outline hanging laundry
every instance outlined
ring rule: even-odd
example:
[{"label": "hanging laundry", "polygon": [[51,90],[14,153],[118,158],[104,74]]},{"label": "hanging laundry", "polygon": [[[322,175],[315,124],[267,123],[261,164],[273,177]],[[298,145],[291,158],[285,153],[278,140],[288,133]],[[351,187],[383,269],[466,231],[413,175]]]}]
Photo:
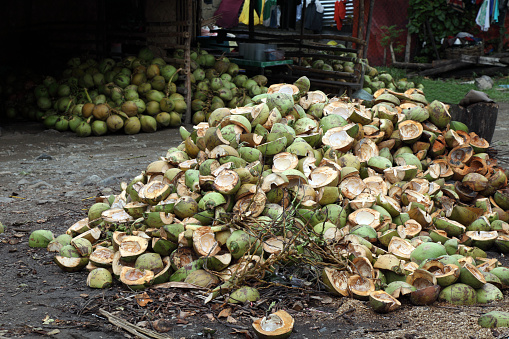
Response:
[{"label": "hanging laundry", "polygon": [[482,31],[488,31],[490,26],[490,10],[489,5],[490,7],[490,1],[488,0],[484,0],[480,8],[475,21],[477,25],[479,25]]},{"label": "hanging laundry", "polygon": [[278,0],[278,4],[281,10],[281,23],[280,28],[285,29],[296,29],[297,12],[297,8],[301,1],[299,0]]},{"label": "hanging laundry", "polygon": [[232,28],[237,26],[239,21],[239,11],[244,0],[222,0],[219,6],[219,8],[215,11],[214,16],[220,16],[216,21],[216,25],[225,28]]},{"label": "hanging laundry", "polygon": [[[323,7],[318,0],[313,0],[307,4],[304,21],[304,28],[310,30],[311,30],[315,33],[321,33],[323,25]],[[318,5],[320,4],[322,12],[318,12]]]},{"label": "hanging laundry", "polygon": [[310,4],[314,4],[315,6],[316,12],[321,13],[325,12],[324,11],[324,8],[322,4],[321,4],[319,0],[305,0],[306,4],[306,7],[310,5]]},{"label": "hanging laundry", "polygon": [[263,11],[263,25],[267,27],[271,27],[271,17],[273,14],[277,6],[277,0],[266,0],[264,4]]},{"label": "hanging laundry", "polygon": [[465,5],[463,0],[446,0],[447,5],[449,5],[452,9],[460,12],[464,12]]},{"label": "hanging laundry", "polygon": [[335,20],[337,28],[340,31],[342,28],[343,23],[342,23],[346,16],[346,0],[339,0],[335,2],[334,22]]},{"label": "hanging laundry", "polygon": [[[250,1],[252,0],[245,0],[244,4],[243,9],[239,17],[239,22],[244,24],[247,25],[249,24],[249,17]],[[253,11],[253,19],[254,25],[256,25],[260,24],[260,19],[256,11]]]}]

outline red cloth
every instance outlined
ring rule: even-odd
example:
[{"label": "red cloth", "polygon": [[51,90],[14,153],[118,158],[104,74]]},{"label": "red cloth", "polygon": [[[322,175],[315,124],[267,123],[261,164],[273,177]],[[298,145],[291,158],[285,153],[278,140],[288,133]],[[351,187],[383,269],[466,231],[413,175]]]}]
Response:
[{"label": "red cloth", "polygon": [[338,31],[342,29],[342,20],[344,20],[346,16],[346,5],[344,0],[340,0],[335,2],[335,6],[334,19],[336,23]]},{"label": "red cloth", "polygon": [[225,28],[232,28],[237,26],[239,22],[239,10],[245,0],[222,0],[218,8],[215,12],[213,16],[220,15],[222,16],[216,21],[216,25]]}]

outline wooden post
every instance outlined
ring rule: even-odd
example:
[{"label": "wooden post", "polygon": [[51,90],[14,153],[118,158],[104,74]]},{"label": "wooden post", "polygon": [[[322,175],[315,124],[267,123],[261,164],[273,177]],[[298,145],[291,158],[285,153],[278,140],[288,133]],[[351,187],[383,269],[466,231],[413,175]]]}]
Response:
[{"label": "wooden post", "polygon": [[366,59],[367,57],[369,43],[370,37],[370,33],[372,21],[373,11],[375,3],[375,0],[371,0],[369,6],[370,6],[369,10],[368,19],[366,30],[366,36],[365,40],[366,42],[363,53],[363,58]]},{"label": "wooden post", "polygon": [[184,9],[182,10],[184,18],[179,18],[184,20],[188,24],[183,27],[187,27],[187,31],[189,34],[184,41],[185,48],[184,53],[184,64],[185,86],[185,100],[187,104],[186,115],[184,120],[186,124],[190,124],[192,120],[191,101],[192,90],[191,89],[191,76],[190,57],[191,41],[192,37],[190,33],[191,33],[192,29],[192,24],[190,21],[193,16],[193,11],[192,4],[193,0],[180,0],[183,1]]},{"label": "wooden post", "polygon": [[248,26],[249,28],[249,39],[253,39],[254,37],[254,1],[250,1],[249,8],[249,20]]},{"label": "wooden post", "polygon": [[431,26],[428,19],[425,24],[426,24],[428,32],[429,35],[431,40],[432,46],[434,50],[436,57],[437,60],[440,60],[440,58],[435,42],[435,38],[432,31]]},{"label": "wooden post", "polygon": [[495,129],[498,113],[499,104],[493,103],[480,102],[464,107],[457,105],[452,105],[450,111],[452,118],[467,125],[470,131],[477,133],[481,137],[485,139],[489,142],[491,142]]}]

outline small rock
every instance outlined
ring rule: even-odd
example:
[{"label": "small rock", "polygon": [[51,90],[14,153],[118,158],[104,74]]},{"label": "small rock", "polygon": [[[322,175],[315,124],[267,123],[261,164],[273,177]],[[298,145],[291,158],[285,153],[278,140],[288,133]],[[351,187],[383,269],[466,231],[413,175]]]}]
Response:
[{"label": "small rock", "polygon": [[106,194],[110,194],[114,192],[113,191],[111,188],[104,188],[103,190],[102,188],[102,193],[106,195]]},{"label": "small rock", "polygon": [[25,185],[30,183],[27,179],[23,179],[19,181],[18,181],[17,185]]},{"label": "small rock", "polygon": [[101,179],[99,176],[95,175],[92,175],[88,177],[82,182],[83,187],[84,186],[90,186],[95,185],[102,180]]},{"label": "small rock", "polygon": [[301,301],[297,301],[297,303],[296,301],[292,307],[292,309],[296,311],[300,311],[304,309],[304,307]]},{"label": "small rock", "polygon": [[50,184],[44,181],[39,181],[27,187],[30,189],[45,188],[50,188],[54,187]]},{"label": "small rock", "polygon": [[0,197],[0,203],[9,203],[14,201],[16,199],[5,197]]},{"label": "small rock", "polygon": [[478,89],[483,90],[491,89],[492,88],[494,83],[492,79],[488,76],[484,75],[480,77],[475,79],[475,84]]},{"label": "small rock", "polygon": [[81,192],[79,191],[69,191],[64,194],[65,197],[71,197],[80,196],[81,194]]},{"label": "small rock", "polygon": [[111,176],[109,177],[104,179],[98,182],[100,183],[97,183],[101,186],[111,186],[116,184],[120,181],[119,180],[116,176]]}]

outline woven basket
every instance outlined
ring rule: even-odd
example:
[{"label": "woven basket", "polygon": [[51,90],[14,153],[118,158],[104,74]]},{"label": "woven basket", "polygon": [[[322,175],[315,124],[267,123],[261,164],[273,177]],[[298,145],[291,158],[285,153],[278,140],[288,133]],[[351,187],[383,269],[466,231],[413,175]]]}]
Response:
[{"label": "woven basket", "polygon": [[484,48],[482,43],[473,46],[459,47],[454,47],[446,48],[445,52],[447,60],[448,59],[458,59],[463,55],[478,56],[482,56],[484,53]]}]

